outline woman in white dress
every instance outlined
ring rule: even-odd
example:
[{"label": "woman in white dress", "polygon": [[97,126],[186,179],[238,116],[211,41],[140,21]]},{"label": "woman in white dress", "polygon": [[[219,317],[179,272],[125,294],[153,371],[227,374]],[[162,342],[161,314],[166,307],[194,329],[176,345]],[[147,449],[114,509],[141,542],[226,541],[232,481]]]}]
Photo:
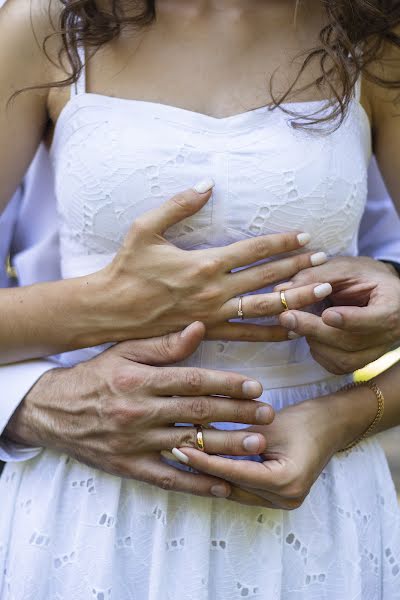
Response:
[{"label": "woman in white dress", "polygon": [[[143,213],[200,179],[203,209],[168,231],[167,238],[182,249],[202,251],[259,236],[290,231],[285,250],[296,250],[311,238],[307,254],[357,255],[357,231],[366,200],[367,170],[373,145],[394,200],[399,193],[398,124],[391,110],[400,71],[395,61],[378,63],[379,52],[395,57],[400,12],[395,2],[312,2],[294,13],[294,2],[191,1],[129,2],[93,1],[53,2],[51,14],[40,2],[31,7],[29,0],[9,0],[0,19],[0,87],[4,101],[21,89],[31,88],[14,97],[0,116],[7,147],[2,150],[2,198],[8,198],[42,137],[51,145],[60,218],[62,272],[66,281],[36,289],[3,294],[2,352],[13,345],[15,359],[130,338],[133,316],[117,312],[123,301],[120,287],[109,293],[115,304],[110,325],[103,316],[98,272],[120,274],[128,270],[126,252],[117,253],[133,220],[145,231]],[[355,437],[351,424],[357,421],[360,435],[375,417],[376,396],[361,410],[355,394],[334,396],[351,378],[331,375],[315,362],[304,339],[282,341],[282,330],[260,328],[243,342],[224,342],[206,340],[185,364],[241,372],[269,390],[260,398],[279,411],[276,422],[287,419],[287,437],[292,436],[304,415],[298,407],[323,406],[325,420],[313,421],[320,437],[328,437],[332,409],[313,398],[354,398],[352,413],[339,403],[349,421],[335,417],[343,432],[331,446],[330,457],[315,455],[315,474],[323,471],[302,503],[293,489],[284,503],[273,491],[257,504],[252,493],[235,491],[241,504],[168,492],[97,471],[55,451],[46,450],[26,464],[8,464],[1,479],[0,586],[2,600],[86,599],[259,598],[267,599],[394,600],[400,597],[400,514],[384,455],[375,439],[364,441],[349,453],[332,455]],[[91,348],[61,355],[60,362],[65,367],[95,355],[102,348]],[[244,298],[242,304],[228,303],[225,320],[238,316],[238,307],[252,317],[252,299]],[[273,456],[274,423],[270,425],[269,465],[279,464],[279,439]],[[303,305],[329,293],[327,288],[303,290]],[[79,314],[82,281],[91,319]],[[293,59],[317,48],[299,75],[302,61]],[[203,314],[206,325],[217,326],[210,315]],[[172,449],[169,437],[158,451]],[[208,261],[209,277],[219,266]],[[286,296],[301,305],[293,290]],[[270,93],[266,83],[275,74]],[[300,506],[293,512],[276,509]],[[200,458],[188,451],[193,463]],[[51,35],[62,27],[64,35]]]}]

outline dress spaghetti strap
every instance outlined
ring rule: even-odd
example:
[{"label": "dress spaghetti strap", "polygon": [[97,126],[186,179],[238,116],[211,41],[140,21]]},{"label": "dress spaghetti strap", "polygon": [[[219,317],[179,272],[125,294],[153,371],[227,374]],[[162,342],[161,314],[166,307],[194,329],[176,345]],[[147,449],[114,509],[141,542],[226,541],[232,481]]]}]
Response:
[{"label": "dress spaghetti strap", "polygon": [[74,84],[71,85],[71,97],[77,96],[86,93],[86,69],[85,54],[85,50],[83,46],[79,46],[77,51],[82,65],[82,68],[77,80]]}]

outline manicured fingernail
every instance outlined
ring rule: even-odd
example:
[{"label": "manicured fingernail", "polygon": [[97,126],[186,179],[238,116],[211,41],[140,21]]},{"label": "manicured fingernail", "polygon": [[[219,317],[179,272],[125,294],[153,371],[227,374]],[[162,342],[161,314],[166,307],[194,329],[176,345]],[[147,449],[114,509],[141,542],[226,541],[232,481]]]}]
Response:
[{"label": "manicured fingernail", "polygon": [[187,465],[188,463],[189,465],[189,458],[182,452],[178,449],[177,448],[173,448],[172,451],[172,453],[177,460],[182,463]]},{"label": "manicured fingernail", "polygon": [[210,178],[200,181],[193,186],[193,190],[200,194],[201,194],[205,193],[209,191],[215,186],[215,182]]},{"label": "manicured fingernail", "polygon": [[343,325],[344,321],[342,315],[336,312],[332,311],[327,311],[323,316],[323,321],[328,325],[330,325],[334,327],[341,326]]},{"label": "manicured fingernail", "polygon": [[328,296],[333,293],[331,292],[333,291],[332,286],[328,283],[324,283],[314,288],[314,293],[316,297],[320,299]]},{"label": "manicured fingernail", "polygon": [[288,336],[289,339],[291,340],[295,340],[300,338],[303,337],[293,331],[289,331]]},{"label": "manicured fingernail", "polygon": [[251,399],[257,398],[262,395],[263,389],[260,383],[256,381],[248,380],[243,383],[242,388],[243,394],[249,398],[253,398]]},{"label": "manicured fingernail", "polygon": [[229,492],[225,486],[221,485],[215,485],[211,487],[210,491],[213,496],[221,498],[225,498],[229,496]]},{"label": "manicured fingernail", "polygon": [[326,253],[324,252],[320,252],[312,255],[310,258],[312,266],[318,266],[323,264],[327,262],[328,258]]},{"label": "manicured fingernail", "polygon": [[300,233],[297,237],[298,241],[301,246],[304,246],[308,244],[311,240],[311,235],[308,233]]},{"label": "manicured fingernail", "polygon": [[175,460],[175,458],[172,452],[167,451],[163,450],[165,451],[161,451],[160,454],[165,458],[169,460]]},{"label": "manicured fingernail", "polygon": [[256,416],[258,423],[263,424],[269,424],[271,420],[272,412],[270,407],[266,406],[262,406],[258,408],[256,412]]},{"label": "manicured fingernail", "polygon": [[243,447],[246,451],[251,452],[256,452],[259,450],[260,446],[260,441],[258,436],[252,435],[247,437],[246,437],[243,442]]},{"label": "manicured fingernail", "polygon": [[294,330],[297,326],[297,322],[296,318],[293,314],[289,313],[283,313],[280,318],[281,325],[286,328],[290,330]]}]

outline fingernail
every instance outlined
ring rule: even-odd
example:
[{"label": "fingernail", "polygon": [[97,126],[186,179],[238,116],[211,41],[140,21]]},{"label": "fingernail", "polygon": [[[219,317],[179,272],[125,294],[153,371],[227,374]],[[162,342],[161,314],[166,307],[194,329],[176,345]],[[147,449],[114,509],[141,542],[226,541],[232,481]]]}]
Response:
[{"label": "fingernail", "polygon": [[256,414],[257,421],[261,424],[269,424],[271,420],[271,408],[267,406],[262,406],[257,409]]},{"label": "fingernail", "polygon": [[328,325],[330,325],[334,327],[337,326],[342,326],[344,322],[342,315],[336,312],[332,311],[327,311],[323,316],[323,321]]},{"label": "fingernail", "polygon": [[331,293],[332,295],[332,286],[328,283],[324,283],[314,288],[314,293],[316,297],[320,299],[330,295]]},{"label": "fingernail", "polygon": [[246,451],[251,452],[256,452],[259,450],[260,446],[260,441],[258,436],[252,435],[247,437],[246,437],[243,442],[243,447]]},{"label": "fingernail", "polygon": [[177,460],[182,463],[187,465],[188,463],[189,465],[189,458],[182,452],[178,449],[177,448],[173,448],[172,451],[172,453]]},{"label": "fingernail", "polygon": [[293,331],[289,331],[288,336],[289,339],[291,340],[295,340],[300,338],[303,337]]},{"label": "fingernail", "polygon": [[229,496],[229,492],[225,486],[221,485],[215,485],[211,487],[210,491],[212,495],[216,497],[225,498]]},{"label": "fingernail", "polygon": [[298,241],[301,246],[304,246],[308,244],[311,240],[311,235],[308,233],[300,233],[297,237]]},{"label": "fingernail", "polygon": [[293,314],[289,313],[283,313],[280,318],[280,321],[283,326],[284,327],[290,330],[294,330],[297,326],[297,322],[296,318]]},{"label": "fingernail", "polygon": [[257,398],[262,395],[263,389],[260,383],[256,381],[250,380],[243,382],[242,388],[243,394],[249,398],[253,398],[251,399]]},{"label": "fingernail", "polygon": [[169,460],[174,460],[175,458],[172,452],[167,451],[163,450],[165,451],[161,451],[160,454],[165,458]]},{"label": "fingernail", "polygon": [[201,194],[205,193],[209,191],[215,186],[215,182],[210,178],[200,181],[193,186],[193,190],[200,194]]},{"label": "fingernail", "polygon": [[324,252],[320,252],[312,255],[310,258],[312,266],[318,266],[323,264],[327,262],[328,258],[326,253]]}]

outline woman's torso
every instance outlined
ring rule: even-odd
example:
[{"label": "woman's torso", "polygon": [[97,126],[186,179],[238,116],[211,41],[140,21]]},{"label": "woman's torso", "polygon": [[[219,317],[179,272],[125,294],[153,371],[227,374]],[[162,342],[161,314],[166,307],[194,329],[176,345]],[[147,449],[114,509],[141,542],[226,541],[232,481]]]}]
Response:
[{"label": "woman's torso", "polygon": [[[135,218],[200,179],[210,176],[217,182],[211,200],[198,214],[169,230],[167,237],[180,248],[191,249],[225,245],[247,237],[292,230],[308,231],[312,237],[311,249],[326,251],[328,255],[357,254],[357,232],[366,197],[367,168],[370,156],[370,133],[367,115],[357,99],[351,104],[348,116],[340,128],[330,134],[324,125],[315,133],[291,127],[289,117],[280,109],[272,111],[262,108],[246,111],[243,107],[266,103],[268,75],[278,66],[280,54],[284,68],[278,83],[282,87],[295,68],[290,63],[290,56],[308,46],[321,27],[320,17],[301,23],[297,31],[287,19],[291,12],[284,2],[279,8],[244,13],[238,25],[230,12],[224,12],[222,25],[215,15],[187,17],[187,23],[175,23],[166,9],[160,10],[156,24],[149,32],[127,39],[123,37],[107,51],[90,61],[87,83],[83,75],[57,121],[52,147],[61,230],[62,269],[64,277],[87,274],[109,262]],[[190,360],[190,364],[246,371],[270,388],[288,387],[326,379],[329,374],[312,360],[304,340],[273,344],[205,342]],[[309,114],[324,107],[323,101],[304,101],[284,106],[296,112]],[[103,89],[105,79],[107,92],[127,97],[134,96],[158,101],[124,99],[87,91]],[[73,362],[92,353],[85,351],[69,354],[64,360]],[[280,23],[280,36],[268,25],[271,14]],[[286,37],[288,56],[282,56],[282,40]],[[59,107],[60,95],[53,96],[54,111]],[[197,111],[202,111],[231,116],[218,118]],[[266,40],[258,35],[266,28]],[[204,37],[205,30],[208,36],[208,50]],[[169,103],[192,108],[176,108]],[[127,50],[131,45],[133,59]]]}]

